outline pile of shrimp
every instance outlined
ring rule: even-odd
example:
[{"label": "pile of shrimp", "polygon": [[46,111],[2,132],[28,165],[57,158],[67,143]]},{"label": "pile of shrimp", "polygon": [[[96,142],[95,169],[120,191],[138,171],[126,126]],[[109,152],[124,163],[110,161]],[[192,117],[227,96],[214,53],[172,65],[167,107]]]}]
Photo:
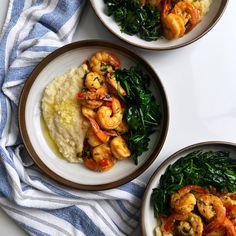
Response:
[{"label": "pile of shrimp", "polygon": [[226,194],[218,193],[212,186],[211,191],[197,185],[187,185],[171,195],[170,203],[171,211],[172,211],[171,215],[167,216],[162,215],[160,218],[162,223],[161,228],[164,236],[165,234],[172,235],[184,235],[199,236],[203,235],[210,236],[236,236],[236,192],[232,193],[224,193]]},{"label": "pile of shrimp", "polygon": [[193,29],[200,21],[200,20],[207,10],[201,11],[203,10],[195,6],[202,6],[202,0],[140,0],[142,5],[149,4],[155,7],[161,11],[161,22],[163,30],[163,35],[166,39],[170,40],[179,38]]},{"label": "pile of shrimp", "polygon": [[120,67],[120,62],[117,56],[107,51],[97,51],[89,60],[85,62],[88,66],[88,72],[84,79],[84,87],[83,91],[78,93],[77,97],[80,101],[82,113],[89,123],[89,126],[85,142],[83,162],[86,167],[94,171],[102,172],[110,169],[115,165],[117,160],[122,160],[131,156],[131,152],[128,147],[127,143],[124,136],[128,132],[128,128],[123,119],[123,110],[125,105],[118,99],[119,95],[126,96],[126,92],[117,81],[115,77],[114,71]]}]

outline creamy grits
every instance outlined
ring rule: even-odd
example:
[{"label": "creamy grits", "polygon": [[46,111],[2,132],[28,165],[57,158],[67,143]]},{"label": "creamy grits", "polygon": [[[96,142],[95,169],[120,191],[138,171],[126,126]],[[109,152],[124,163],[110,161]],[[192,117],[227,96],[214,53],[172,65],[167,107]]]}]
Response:
[{"label": "creamy grits", "polygon": [[78,162],[81,160],[81,156],[83,149],[83,145],[86,134],[88,127],[88,123],[81,113],[80,104],[76,98],[76,94],[82,90],[83,86],[83,78],[87,71],[88,70],[87,65],[84,64],[79,67],[71,69],[71,70],[63,75],[56,78],[47,86],[44,92],[42,100],[42,112],[43,118],[49,131],[51,137],[56,144],[60,153],[61,153],[64,158],[70,162]]}]

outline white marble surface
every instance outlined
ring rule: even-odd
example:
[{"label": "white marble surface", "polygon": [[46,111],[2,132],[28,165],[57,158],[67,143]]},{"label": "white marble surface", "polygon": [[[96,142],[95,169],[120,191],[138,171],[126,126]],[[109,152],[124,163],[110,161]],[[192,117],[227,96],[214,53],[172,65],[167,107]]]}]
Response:
[{"label": "white marble surface", "polygon": [[[225,13],[216,26],[210,32],[197,42],[184,48],[171,51],[163,52],[147,51],[130,46],[122,42],[114,36],[100,23],[89,4],[87,5],[83,14],[82,19],[74,37],[74,41],[86,39],[103,39],[110,40],[129,48],[145,58],[149,62],[150,62],[160,77],[166,90],[169,102],[170,114],[170,123],[168,135],[164,146],[158,158],[148,170],[138,178],[146,182],[159,164],[172,153],[185,146],[198,142],[210,140],[215,140],[236,142],[236,78],[235,73],[236,53],[236,23],[235,19],[236,11],[236,1],[230,1]],[[19,227],[0,210],[0,219],[1,235],[16,236],[26,235]],[[0,27],[2,27],[6,12],[8,0],[2,0],[0,11]],[[137,231],[134,235],[140,235]]]}]

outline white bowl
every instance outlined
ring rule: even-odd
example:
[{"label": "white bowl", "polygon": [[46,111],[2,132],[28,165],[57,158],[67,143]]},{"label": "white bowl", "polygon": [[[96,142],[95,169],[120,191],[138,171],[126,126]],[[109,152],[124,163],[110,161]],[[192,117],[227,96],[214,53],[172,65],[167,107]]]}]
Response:
[{"label": "white bowl", "polygon": [[[40,168],[52,178],[66,185],[81,189],[92,190],[97,190],[106,189],[118,186],[127,182],[135,178],[148,168],[149,165],[155,160],[163,145],[166,135],[168,127],[168,107],[165,93],[161,83],[157,75],[151,67],[141,58],[132,52],[120,46],[104,41],[90,40],[92,41],[81,41],[67,45],[53,52],[38,65],[27,80],[23,89],[19,105],[19,125],[23,141],[29,153]],[[41,114],[41,100],[45,87],[56,77],[63,74],[72,68],[80,65],[84,60],[90,58],[96,51],[104,49],[114,53],[120,58],[122,68],[128,68],[132,65],[136,65],[138,62],[141,63],[143,70],[150,75],[152,79],[151,83],[151,87],[159,105],[162,116],[162,121],[158,131],[151,136],[151,140],[149,144],[149,150],[142,155],[139,159],[139,164],[135,165],[131,159],[120,161],[109,171],[101,173],[94,172],[84,167],[84,165],[70,163],[58,157],[47,142],[44,135],[40,124]]]},{"label": "white bowl", "polygon": [[155,50],[168,50],[182,47],[192,43],[199,39],[212,29],[218,21],[222,15],[226,7],[228,0],[213,0],[213,2],[208,13],[204,16],[200,23],[191,31],[182,37],[178,39],[174,40],[168,40],[161,38],[155,41],[146,41],[142,39],[135,35],[132,36],[120,31],[120,28],[113,18],[109,16],[105,13],[105,7],[104,0],[90,0],[92,6],[96,14],[101,21],[107,28],[109,30],[115,35],[126,42],[138,47],[146,49]]},{"label": "white bowl", "polygon": [[222,142],[211,141],[213,142],[205,142],[192,145],[182,149],[172,155],[163,162],[154,173],[150,179],[147,186],[143,197],[142,204],[141,217],[141,221],[142,235],[145,236],[155,236],[154,231],[154,230],[157,225],[158,220],[154,217],[154,212],[153,207],[151,203],[151,196],[154,188],[156,188],[159,184],[160,179],[161,175],[165,173],[166,170],[169,165],[174,163],[175,162],[180,158],[192,152],[197,150],[208,151],[212,150],[213,151],[225,151],[230,152],[230,157],[235,159],[236,161],[236,144],[232,143]]}]

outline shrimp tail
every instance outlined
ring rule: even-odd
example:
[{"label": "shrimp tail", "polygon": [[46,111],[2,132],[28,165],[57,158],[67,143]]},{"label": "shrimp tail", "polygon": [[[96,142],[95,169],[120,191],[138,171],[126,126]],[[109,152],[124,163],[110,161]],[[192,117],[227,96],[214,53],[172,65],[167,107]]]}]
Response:
[{"label": "shrimp tail", "polygon": [[109,140],[109,136],[101,130],[99,126],[95,120],[96,119],[91,118],[93,117],[88,116],[87,118],[88,118],[91,124],[92,128],[94,132],[100,140],[101,141],[104,143],[105,143]]},{"label": "shrimp tail", "polygon": [[162,4],[161,16],[164,17],[170,12],[171,8],[171,1],[169,0],[162,0],[161,4]]},{"label": "shrimp tail", "polygon": [[231,221],[226,217],[224,222],[223,225],[226,229],[227,231],[227,235],[230,236],[236,236],[236,229],[233,223],[231,222],[233,221]]},{"label": "shrimp tail", "polygon": [[99,167],[95,160],[92,158],[83,158],[83,161],[86,167],[92,170],[97,171],[99,170]]}]

